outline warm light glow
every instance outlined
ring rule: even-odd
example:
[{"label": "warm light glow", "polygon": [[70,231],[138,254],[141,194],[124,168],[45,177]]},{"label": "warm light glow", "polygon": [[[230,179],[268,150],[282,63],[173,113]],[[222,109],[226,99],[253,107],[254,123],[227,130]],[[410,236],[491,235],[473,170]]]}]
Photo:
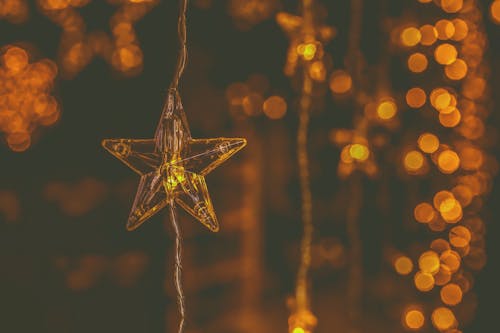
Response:
[{"label": "warm light glow", "polygon": [[293,333],[305,333],[305,330],[304,329],[300,327],[297,327],[293,329],[292,332]]},{"label": "warm light glow", "polygon": [[436,110],[440,110],[445,108],[451,105],[453,101],[452,95],[446,89],[442,88],[437,88],[433,90],[432,91],[430,95],[430,100],[431,104]]},{"label": "warm light glow", "polygon": [[415,310],[410,310],[406,312],[404,316],[404,320],[405,326],[409,329],[413,330],[417,330],[423,327],[425,322],[425,318],[422,312],[419,310],[413,309]]},{"label": "warm light glow", "polygon": [[455,315],[453,313],[450,309],[444,307],[440,307],[440,308],[435,309],[432,314],[432,321],[435,327],[439,330],[447,330],[451,328],[455,325],[456,321]]},{"label": "warm light glow", "polygon": [[409,70],[412,72],[416,73],[420,73],[426,70],[428,65],[428,61],[425,55],[421,53],[415,53],[411,55],[410,56],[407,62]]},{"label": "warm light glow", "polygon": [[309,68],[309,74],[313,80],[320,82],[321,82],[325,81],[326,77],[326,69],[324,63],[319,60],[312,63]]},{"label": "warm light glow", "polygon": [[413,269],[413,264],[411,260],[411,259],[406,256],[400,256],[395,260],[394,265],[394,267],[397,273],[401,275],[406,275],[410,274]]},{"label": "warm light glow", "polygon": [[411,172],[415,172],[419,170],[423,167],[424,163],[424,156],[418,151],[414,150],[407,153],[404,158],[404,166],[407,171]]},{"label": "warm light glow", "polygon": [[461,263],[461,259],[460,255],[456,252],[452,250],[448,250],[446,251],[445,251],[441,254],[440,259],[441,263],[447,266],[450,270],[453,273],[457,272],[460,267]]},{"label": "warm light glow", "polygon": [[455,32],[452,38],[455,41],[461,41],[467,37],[469,29],[467,22],[459,18],[457,18],[452,20],[452,22],[455,28]]},{"label": "warm light glow", "polygon": [[433,275],[437,273],[439,270],[440,264],[440,260],[437,254],[433,251],[426,251],[420,256],[419,261],[418,260],[420,270],[424,273],[428,273]]},{"label": "warm light glow", "polygon": [[450,306],[454,306],[460,303],[462,300],[463,293],[461,289],[457,284],[451,283],[446,285],[441,289],[440,293],[441,299],[443,303]]},{"label": "warm light glow", "polygon": [[424,133],[419,136],[419,137],[417,142],[419,147],[423,152],[428,153],[434,153],[439,147],[440,142],[439,141],[438,137],[433,134],[429,133]]},{"label": "warm light glow", "polygon": [[466,227],[462,226],[456,226],[450,230],[449,235],[450,244],[457,248],[463,248],[469,245],[470,242],[472,237],[471,232]]},{"label": "warm light glow", "polygon": [[437,30],[434,26],[430,25],[424,25],[420,28],[421,36],[421,44],[425,46],[429,46],[435,43],[437,39],[438,34]]},{"label": "warm light glow", "polygon": [[428,223],[432,221],[436,216],[435,211],[431,205],[427,203],[424,202],[417,205],[414,210],[414,216],[416,220],[417,221],[421,223]]},{"label": "warm light glow", "polygon": [[455,27],[451,21],[444,19],[443,19],[436,22],[435,27],[437,31],[437,35],[438,39],[443,40],[451,39],[453,36],[455,32]]},{"label": "warm light glow", "polygon": [[468,68],[467,64],[465,61],[461,59],[457,59],[456,61],[451,64],[446,66],[445,69],[445,73],[448,78],[452,80],[460,80],[464,78],[466,76]]},{"label": "warm light glow", "polygon": [[412,27],[408,27],[410,28],[405,28],[401,33],[401,41],[403,45],[408,46],[413,46],[417,45],[420,41],[422,36],[421,37],[421,33],[418,28]]},{"label": "warm light glow", "polygon": [[478,170],[484,164],[484,159],[483,152],[479,149],[473,146],[467,146],[459,149],[459,154],[461,162],[461,168],[469,171]]},{"label": "warm light glow", "polygon": [[380,103],[377,108],[377,114],[380,119],[386,120],[390,119],[394,117],[397,111],[397,107],[395,103],[391,100],[387,100]]},{"label": "warm light glow", "polygon": [[449,128],[455,127],[459,124],[461,119],[461,115],[460,111],[456,108],[452,107],[446,110],[447,111],[452,111],[450,112],[441,112],[439,115],[439,121],[442,126]]},{"label": "warm light glow", "polygon": [[2,57],[3,63],[7,70],[14,73],[17,73],[24,69],[28,66],[28,62],[29,60],[27,52],[23,49],[15,46],[9,47]]},{"label": "warm light glow", "polygon": [[350,75],[346,72],[342,70],[338,70],[334,72],[333,72],[330,78],[330,83],[329,85],[332,92],[338,94],[342,94],[346,93],[350,91],[352,87],[352,79]]},{"label": "warm light glow", "polygon": [[445,65],[449,65],[453,63],[457,58],[458,53],[456,48],[452,45],[447,43],[446,43],[439,45],[436,49],[434,55],[436,61],[440,64]]},{"label": "warm light glow", "polygon": [[492,2],[490,8],[490,15],[494,23],[499,24],[500,24],[500,0],[496,0]]},{"label": "warm light glow", "polygon": [[457,153],[451,150],[445,150],[439,154],[438,161],[438,166],[441,172],[448,174],[454,173],[459,167],[460,165],[460,160]]},{"label": "warm light glow", "polygon": [[297,53],[302,56],[305,60],[312,60],[315,56],[317,51],[317,47],[316,44],[312,43],[309,43],[305,44],[299,44],[297,47]]},{"label": "warm light glow", "polygon": [[456,13],[462,9],[463,5],[463,0],[441,0],[441,6],[444,11],[448,13]]},{"label": "warm light glow", "polygon": [[357,144],[352,144],[349,149],[349,153],[352,158],[359,161],[364,161],[368,159],[369,155],[369,150],[366,145],[355,143]]},{"label": "warm light glow", "polygon": [[279,119],[283,117],[286,113],[287,109],[287,104],[285,100],[281,97],[279,96],[272,96],[265,100],[265,101],[263,105],[263,113],[271,119]]},{"label": "warm light glow", "polygon": [[413,108],[419,108],[423,106],[425,104],[426,100],[426,94],[424,90],[418,87],[414,87],[414,88],[409,89],[406,94],[406,101],[408,105],[409,106]]},{"label": "warm light glow", "polygon": [[425,292],[429,291],[433,289],[435,284],[434,278],[432,274],[420,272],[417,272],[414,278],[414,282],[416,287],[419,291]]}]

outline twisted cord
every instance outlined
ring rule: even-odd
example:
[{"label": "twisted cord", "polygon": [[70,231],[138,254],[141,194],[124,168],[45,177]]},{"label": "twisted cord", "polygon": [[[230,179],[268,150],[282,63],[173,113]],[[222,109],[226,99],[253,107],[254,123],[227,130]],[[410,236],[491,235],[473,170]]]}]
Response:
[{"label": "twisted cord", "polygon": [[174,282],[175,286],[177,295],[177,299],[178,307],[180,318],[178,333],[182,333],[184,330],[184,323],[186,314],[185,307],[185,301],[182,284],[182,235],[179,227],[175,210],[175,205],[172,200],[169,205],[170,217],[171,222],[174,229],[176,238],[175,251],[175,259]]},{"label": "twisted cord", "polygon": [[178,29],[179,50],[178,57],[173,79],[170,88],[177,89],[179,84],[180,79],[184,71],[187,60],[187,37],[186,16],[187,10],[188,0],[180,0],[179,8]]}]

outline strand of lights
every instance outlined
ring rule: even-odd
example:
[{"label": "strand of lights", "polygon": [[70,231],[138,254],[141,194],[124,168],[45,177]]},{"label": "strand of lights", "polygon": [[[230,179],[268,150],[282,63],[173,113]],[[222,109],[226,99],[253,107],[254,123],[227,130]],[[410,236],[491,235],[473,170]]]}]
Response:
[{"label": "strand of lights", "polygon": [[310,186],[309,159],[307,146],[308,129],[313,100],[313,91],[316,83],[322,83],[326,77],[326,66],[324,60],[323,43],[327,42],[334,37],[335,31],[330,27],[318,24],[315,14],[312,0],[302,0],[302,13],[300,17],[284,13],[278,13],[276,18],[278,23],[289,36],[290,42],[286,64],[284,70],[285,74],[290,77],[299,77],[302,81],[299,102],[299,126],[297,136],[297,154],[302,204],[301,209],[302,213],[303,233],[300,250],[301,254],[300,263],[297,275],[294,307],[288,321],[290,333],[312,333],[317,324],[317,320],[311,310],[309,291],[309,274],[311,259],[311,247],[313,235],[312,195]]},{"label": "strand of lights", "polygon": [[[437,117],[442,129],[435,133],[425,132],[419,134],[413,149],[405,152],[402,159],[403,168],[410,177],[431,177],[440,187],[429,202],[422,202],[416,205],[414,211],[414,219],[442,236],[432,241],[429,248],[420,254],[418,260],[418,270],[414,276],[414,284],[420,292],[429,292],[440,286],[439,295],[441,304],[432,310],[430,317],[433,326],[440,331],[459,332],[459,320],[466,314],[471,318],[474,301],[470,291],[473,283],[472,271],[480,270],[484,266],[486,259],[484,244],[484,224],[480,216],[485,196],[490,190],[489,184],[497,168],[497,163],[485,150],[491,144],[488,139],[490,132],[484,122],[488,115],[486,77],[488,70],[483,58],[486,42],[486,37],[482,27],[482,16],[476,1],[447,0],[440,2],[439,7],[448,14],[457,14],[452,20],[440,19],[434,24],[427,24],[420,27],[406,27],[400,31],[400,45],[409,48],[418,47],[419,51],[410,55],[407,64],[409,70],[416,75],[425,75],[429,67],[437,65],[447,86],[431,88],[428,97],[424,87],[411,87],[404,98],[410,108],[418,110],[424,117],[433,118]],[[417,305],[407,307],[403,314],[403,325],[410,330],[421,330],[425,324],[424,307]],[[402,275],[408,275],[413,269],[413,262],[407,256],[399,256],[394,263],[396,271]],[[429,102],[434,110],[425,106]],[[460,312],[454,309],[460,304]],[[443,183],[448,184],[445,188],[441,187]]]},{"label": "strand of lights", "polygon": [[51,94],[58,69],[55,63],[47,59],[43,59],[39,61],[30,63],[30,55],[26,49],[18,46],[9,45],[2,50],[1,54],[0,77],[0,131],[5,134],[7,144],[11,150],[18,152],[25,151],[30,147],[33,135],[38,127],[52,125],[60,118],[60,109],[57,101]]},{"label": "strand of lights", "polygon": [[47,0],[36,0],[42,13],[63,29],[59,49],[59,59],[63,76],[68,77],[73,77],[85,68],[95,56],[99,56],[106,60],[117,71],[125,75],[137,75],[141,71],[143,63],[143,54],[133,25],[157,5],[158,0],[108,0],[109,4],[120,6],[117,12],[111,17],[110,22],[112,37],[103,32],[94,32],[87,34],[85,21],[76,9],[89,5],[90,0],[53,1]]}]

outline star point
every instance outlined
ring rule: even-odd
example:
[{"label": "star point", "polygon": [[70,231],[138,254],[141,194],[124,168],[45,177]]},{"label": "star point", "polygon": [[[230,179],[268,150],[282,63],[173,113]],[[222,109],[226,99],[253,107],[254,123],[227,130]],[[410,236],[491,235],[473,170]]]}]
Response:
[{"label": "star point", "polygon": [[226,138],[192,139],[179,95],[176,89],[170,89],[167,98],[155,135],[153,139],[106,139],[101,143],[105,149],[141,176],[136,196],[127,223],[127,230],[134,230],[168,204],[178,204],[210,230],[215,233],[219,230],[219,226],[205,180],[205,176],[244,147],[246,143],[245,138]]}]

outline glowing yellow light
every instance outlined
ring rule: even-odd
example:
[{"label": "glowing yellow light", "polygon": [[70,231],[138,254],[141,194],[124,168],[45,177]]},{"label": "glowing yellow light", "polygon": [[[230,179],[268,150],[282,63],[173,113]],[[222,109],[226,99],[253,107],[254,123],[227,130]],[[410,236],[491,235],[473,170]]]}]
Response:
[{"label": "glowing yellow light", "polygon": [[443,202],[448,199],[454,199],[454,197],[452,193],[448,191],[440,191],[436,193],[433,198],[433,204],[436,209],[439,209],[442,203]]},{"label": "glowing yellow light", "polygon": [[[447,191],[440,191],[435,197],[435,202],[438,206],[438,210],[445,221],[449,223],[455,223],[459,221],[462,217],[462,208],[460,204],[453,196],[453,194]],[[447,195],[440,198],[438,203],[437,196],[444,193]]]},{"label": "glowing yellow light", "polygon": [[446,250],[448,251],[445,251],[441,254],[440,259],[441,263],[447,266],[450,270],[453,273],[457,272],[460,267],[461,263],[461,258],[459,254],[455,251],[451,250]]},{"label": "glowing yellow light", "polygon": [[442,307],[435,309],[432,314],[432,321],[435,327],[440,330],[446,330],[452,328],[455,324],[456,320],[455,316],[451,310],[447,308],[443,307]]},{"label": "glowing yellow light", "polygon": [[420,73],[426,70],[428,65],[428,61],[425,55],[421,53],[415,53],[411,55],[410,56],[407,62],[409,70],[412,72],[416,73]]},{"label": "glowing yellow light", "polygon": [[433,251],[425,251],[419,258],[419,262],[418,260],[420,270],[424,273],[428,273],[433,275],[437,273],[439,270],[440,264],[440,260],[438,254]]},{"label": "glowing yellow light", "polygon": [[7,70],[17,73],[26,68],[28,65],[29,60],[27,52],[23,48],[15,47],[9,47],[3,55],[3,62]]},{"label": "glowing yellow light", "polygon": [[351,76],[347,72],[340,70],[333,72],[330,78],[330,83],[329,85],[332,92],[338,94],[342,94],[346,93],[351,90],[352,86],[352,80]]},{"label": "glowing yellow light", "polygon": [[452,38],[455,32],[455,27],[451,21],[444,19],[443,19],[436,22],[435,27],[437,31],[437,35],[438,39],[442,40],[446,40]]},{"label": "glowing yellow light", "polygon": [[495,0],[495,1],[491,3],[490,10],[490,14],[492,19],[494,23],[499,24],[500,24],[500,2],[499,0]]},{"label": "glowing yellow light", "polygon": [[420,28],[421,36],[421,44],[425,46],[429,46],[435,43],[437,39],[438,33],[435,27],[431,25],[424,25]]},{"label": "glowing yellow light", "polygon": [[459,158],[457,153],[451,150],[445,150],[439,154],[438,161],[438,165],[440,169],[443,173],[450,174],[456,171],[460,165],[460,158]]},{"label": "glowing yellow light", "polygon": [[455,13],[461,10],[463,6],[463,0],[441,0],[441,6],[444,11],[448,13]]},{"label": "glowing yellow light", "polygon": [[428,273],[418,272],[415,274],[414,281],[415,285],[418,290],[424,292],[430,291],[434,288],[435,282],[433,275]]},{"label": "glowing yellow light", "polygon": [[460,122],[461,118],[461,114],[459,110],[454,107],[450,108],[446,110],[452,112],[440,112],[439,116],[439,120],[440,124],[444,126],[449,128],[457,126]]},{"label": "glowing yellow light", "polygon": [[453,306],[459,304],[462,300],[463,293],[461,289],[457,284],[451,283],[446,285],[442,288],[440,292],[441,300],[447,305]]},{"label": "glowing yellow light", "polygon": [[426,94],[424,90],[418,87],[414,87],[414,88],[409,89],[406,94],[406,101],[408,105],[409,106],[413,108],[419,108],[423,106],[425,104],[426,100]]},{"label": "glowing yellow light", "polygon": [[472,237],[471,232],[466,227],[462,226],[457,226],[453,228],[452,228],[449,233],[449,238],[450,242],[454,247],[459,248],[463,248],[469,245],[470,242]]},{"label": "glowing yellow light", "polygon": [[356,160],[362,161],[366,161],[368,159],[369,155],[369,150],[366,145],[355,143],[357,144],[352,144],[349,149],[349,153],[352,158]]},{"label": "glowing yellow light", "polygon": [[420,41],[422,36],[421,37],[421,33],[418,28],[412,27],[408,27],[410,28],[407,28],[402,31],[400,36],[402,44],[406,46],[413,46],[417,45]]},{"label": "glowing yellow light", "polygon": [[395,261],[394,263],[394,267],[397,273],[401,275],[408,275],[413,269],[413,264],[411,260],[411,259],[406,256],[399,256]]},{"label": "glowing yellow light", "polygon": [[468,68],[467,64],[464,60],[460,59],[457,59],[456,61],[451,64],[446,66],[445,69],[445,73],[448,78],[454,80],[460,80],[464,78],[466,76]]},{"label": "glowing yellow light", "polygon": [[309,69],[309,73],[312,79],[316,81],[321,82],[325,81],[326,77],[326,69],[324,63],[321,61],[315,61],[310,65]]},{"label": "glowing yellow light", "polygon": [[397,107],[395,103],[391,100],[387,100],[379,104],[377,108],[377,114],[380,119],[386,120],[390,119],[394,117],[397,111]]},{"label": "glowing yellow light", "polygon": [[287,104],[285,100],[281,97],[279,96],[272,96],[265,100],[265,101],[263,105],[263,110],[265,115],[272,119],[279,119],[283,117],[286,113],[287,109]]},{"label": "glowing yellow light", "polygon": [[[441,110],[446,108],[451,105],[450,104],[452,100],[451,96],[449,93],[445,92],[444,93],[437,95],[434,101],[434,105],[437,110]],[[444,113],[448,113],[450,112],[446,112]]]},{"label": "glowing yellow light", "polygon": [[452,21],[452,22],[455,28],[455,32],[452,38],[455,41],[460,41],[464,39],[467,37],[469,29],[467,22],[461,19],[457,18],[453,20]]},{"label": "glowing yellow light", "polygon": [[457,58],[458,53],[456,49],[453,45],[446,43],[439,45],[436,49],[434,54],[435,58],[436,61],[440,64],[445,65],[449,65],[453,63]]},{"label": "glowing yellow light", "polygon": [[416,220],[417,221],[421,223],[428,223],[434,220],[435,216],[436,216],[435,212],[433,208],[430,204],[424,202],[417,205],[414,210],[414,216]]},{"label": "glowing yellow light", "polygon": [[297,327],[293,329],[292,332],[293,333],[305,333],[305,330],[304,329],[300,327]]},{"label": "glowing yellow light", "polygon": [[304,56],[302,57],[306,60],[311,60],[315,57],[317,49],[317,48],[316,44],[312,43],[308,43],[306,44],[302,44],[298,45],[297,50],[298,54]]},{"label": "glowing yellow light", "polygon": [[423,314],[420,310],[410,310],[405,313],[404,318],[404,322],[407,328],[413,330],[417,330],[423,327],[425,323],[425,318]]},{"label": "glowing yellow light", "polygon": [[424,133],[419,136],[419,137],[417,142],[419,147],[423,152],[428,153],[434,153],[439,147],[439,143],[440,145],[439,139],[434,134],[428,133]]},{"label": "glowing yellow light", "polygon": [[423,167],[424,163],[424,156],[418,151],[414,150],[407,153],[404,158],[404,166],[406,170],[410,172],[414,172],[419,170]]}]

